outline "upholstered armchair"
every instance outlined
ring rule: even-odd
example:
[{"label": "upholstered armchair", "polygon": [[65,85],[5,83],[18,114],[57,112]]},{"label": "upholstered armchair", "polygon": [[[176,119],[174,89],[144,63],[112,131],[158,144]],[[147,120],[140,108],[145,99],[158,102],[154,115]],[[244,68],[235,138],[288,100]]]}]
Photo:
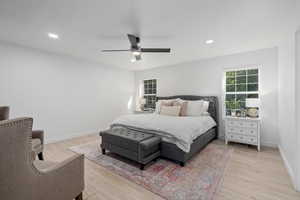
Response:
[{"label": "upholstered armchair", "polygon": [[[34,157],[37,155],[40,160],[44,160],[43,154],[44,138],[44,134],[43,130],[33,130],[32,133],[32,149],[35,154]],[[0,121],[4,120],[8,120],[9,118],[9,107],[7,106],[2,106],[4,107],[0,107]]]},{"label": "upholstered armchair", "polygon": [[38,160],[34,161],[32,157],[32,142],[31,138],[32,134],[32,126],[33,120],[30,118],[20,118],[18,119],[0,121],[0,199],[7,200],[72,200],[70,199],[82,200],[82,192],[84,188],[84,159],[83,155],[76,155],[60,163],[54,163],[46,161],[42,161]]}]

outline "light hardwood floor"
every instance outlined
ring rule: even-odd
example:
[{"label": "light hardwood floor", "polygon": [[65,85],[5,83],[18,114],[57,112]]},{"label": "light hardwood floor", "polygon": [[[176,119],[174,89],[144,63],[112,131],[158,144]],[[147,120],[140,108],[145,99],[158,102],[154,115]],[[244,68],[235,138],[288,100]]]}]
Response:
[{"label": "light hardwood floor", "polygon": [[[232,156],[226,169],[224,175],[223,183],[216,196],[216,200],[300,200],[300,194],[294,190],[292,184],[279,153],[277,149],[269,148],[262,148],[262,152],[257,152],[255,148],[244,145],[231,144],[227,147],[234,149]],[[131,182],[117,175],[86,159],[85,162],[85,184],[84,199],[89,200],[162,200],[162,198],[150,192],[142,187]],[[96,135],[90,135],[60,142],[46,145],[45,150],[45,159],[53,161],[61,161],[75,153],[68,150],[68,147],[101,139]],[[220,143],[224,143],[221,141],[214,141]]]}]

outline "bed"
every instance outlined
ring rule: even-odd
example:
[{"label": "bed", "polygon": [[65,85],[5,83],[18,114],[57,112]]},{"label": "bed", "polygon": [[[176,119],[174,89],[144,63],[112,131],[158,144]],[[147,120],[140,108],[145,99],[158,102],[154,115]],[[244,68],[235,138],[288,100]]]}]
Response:
[{"label": "bed", "polygon": [[[218,137],[218,104],[217,97],[213,96],[204,96],[184,95],[179,96],[157,97],[157,101],[162,100],[174,99],[178,98],[191,101],[198,100],[204,100],[210,102],[208,110],[210,116],[205,116],[197,118],[195,117],[169,117],[156,114],[134,115],[130,115],[122,116],[114,121],[111,125],[111,128],[119,127],[121,126],[130,129],[134,129],[144,133],[149,133],[162,136],[163,139],[161,143],[160,150],[161,157],[169,159],[180,163],[182,166],[196,154],[204,148],[205,146]],[[196,131],[201,131],[201,134],[192,134]]]}]

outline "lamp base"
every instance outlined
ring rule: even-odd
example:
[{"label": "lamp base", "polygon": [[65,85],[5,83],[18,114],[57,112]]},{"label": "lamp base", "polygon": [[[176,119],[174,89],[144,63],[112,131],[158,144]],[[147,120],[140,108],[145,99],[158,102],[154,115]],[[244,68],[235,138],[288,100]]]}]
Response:
[{"label": "lamp base", "polygon": [[140,110],[143,111],[144,111],[144,105],[142,103],[140,106]]}]

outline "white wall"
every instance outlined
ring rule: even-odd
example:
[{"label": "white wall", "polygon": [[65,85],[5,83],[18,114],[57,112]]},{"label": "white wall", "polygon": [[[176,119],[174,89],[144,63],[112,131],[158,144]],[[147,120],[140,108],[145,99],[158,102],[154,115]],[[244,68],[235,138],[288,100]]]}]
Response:
[{"label": "white wall", "polygon": [[296,151],[297,159],[296,176],[296,187],[299,192],[300,190],[300,148],[300,104],[299,106],[300,98],[300,78],[299,80],[300,74],[300,28],[296,34],[296,78],[296,103],[297,101],[296,108],[296,120],[297,127],[296,131],[297,139],[297,147]]},{"label": "white wall", "polygon": [[[224,68],[230,68],[248,65],[261,65],[260,75],[261,99],[263,108],[261,113],[262,119],[262,140],[263,144],[271,146],[276,146],[278,143],[277,119],[278,121],[278,104],[277,75],[277,48],[271,48],[245,53],[226,56],[179,64],[178,65],[142,71],[137,71],[135,74],[135,81],[136,91],[141,80],[145,79],[154,78],[158,79],[158,96],[181,95],[181,94],[190,95],[214,95],[218,96],[220,101],[223,93],[222,84]],[[221,134],[225,131],[222,127]],[[221,111],[221,102],[220,105],[220,115]]]},{"label": "white wall", "polygon": [[46,142],[55,141],[68,138],[79,135],[95,132],[107,127],[108,123],[117,116],[128,111],[128,103],[134,92],[134,76],[133,72],[117,69],[99,64],[92,63],[69,57],[56,55],[36,50],[16,46],[4,43],[0,43],[0,105],[9,105],[11,108],[11,117],[29,116],[34,118],[34,128],[44,129],[46,133]]},{"label": "white wall", "polygon": [[289,173],[294,184],[295,184],[296,160],[299,155],[295,153],[297,149],[296,138],[297,138],[296,131],[296,115],[295,108],[296,104],[295,97],[295,37],[294,32],[284,41],[279,45],[278,58],[278,86],[279,90],[278,103],[278,111],[279,115],[278,122],[279,125],[278,128],[280,139],[279,144],[279,148],[287,169]]}]

